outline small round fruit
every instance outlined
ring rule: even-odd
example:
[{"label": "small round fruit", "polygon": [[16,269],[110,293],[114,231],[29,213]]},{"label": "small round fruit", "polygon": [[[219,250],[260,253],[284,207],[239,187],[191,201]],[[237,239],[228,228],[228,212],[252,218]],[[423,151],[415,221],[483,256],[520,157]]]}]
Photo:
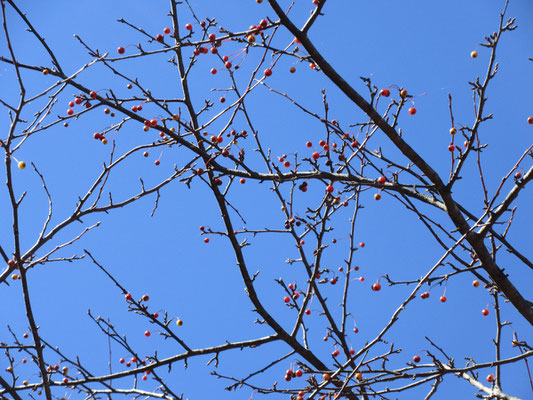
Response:
[{"label": "small round fruit", "polygon": [[376,283],[372,285],[372,290],[375,291],[380,291],[381,287],[382,286],[378,283]]},{"label": "small round fruit", "polygon": [[117,52],[122,55],[123,54],[125,53],[125,48],[123,47],[118,47]]},{"label": "small round fruit", "polygon": [[323,380],[327,382],[328,381],[331,379],[331,375],[328,373],[324,373],[322,376]]},{"label": "small round fruit", "polygon": [[127,301],[131,301],[132,299],[132,295],[129,293],[128,292],[125,296],[125,300]]},{"label": "small round fruit", "polygon": [[355,374],[355,378],[359,381],[361,381],[363,378],[361,373],[359,372]]},{"label": "small round fruit", "polygon": [[376,193],[374,196],[375,201],[376,200],[380,200],[381,199],[381,195],[380,193]]},{"label": "small round fruit", "polygon": [[183,321],[180,319],[179,318],[176,322],[177,327],[178,326],[182,326],[183,325]]},{"label": "small round fruit", "polygon": [[516,172],[514,176],[516,180],[517,179],[521,179],[522,177],[522,176],[521,172],[517,171],[519,172]]},{"label": "small round fruit", "polygon": [[448,147],[448,149],[450,152],[454,152],[455,148],[456,147],[452,144],[451,143]]},{"label": "small round fruit", "polygon": [[209,243],[210,239],[209,238],[205,238],[204,241],[204,243],[207,243],[205,244]]},{"label": "small round fruit", "polygon": [[447,298],[445,296],[441,296],[440,299],[441,302],[443,303],[447,301]]},{"label": "small round fruit", "polygon": [[474,50],[475,51],[472,51],[470,55],[472,59],[473,58],[477,58],[478,56],[478,52]]},{"label": "small round fruit", "polygon": [[400,97],[404,98],[407,97],[408,94],[406,90],[404,89],[402,89],[399,94],[400,96]]},{"label": "small round fruit", "polygon": [[285,296],[284,298],[284,302],[286,303],[290,302],[290,297],[289,296]]},{"label": "small round fruit", "polygon": [[164,33],[165,34],[170,34],[171,30],[171,29],[167,27],[166,28],[165,27],[163,31]]},{"label": "small round fruit", "polygon": [[332,185],[328,185],[330,186],[327,186],[326,191],[328,193],[332,193],[334,191],[334,187]]},{"label": "small round fruit", "polygon": [[477,288],[478,286],[479,288],[480,282],[478,280],[474,280],[472,283],[473,286]]},{"label": "small round fruit", "polygon": [[146,150],[144,153],[143,151],[143,156],[146,157],[150,156],[149,155],[149,154]]},{"label": "small round fruit", "polygon": [[94,91],[91,91],[89,94],[92,99],[96,99],[97,95],[98,94]]},{"label": "small round fruit", "polygon": [[186,30],[191,31],[193,28],[192,24],[188,23],[190,24],[186,24],[185,27]]},{"label": "small round fruit", "polygon": [[380,185],[382,185],[386,183],[386,178],[383,176],[382,176],[377,179],[379,180],[377,180]]},{"label": "small round fruit", "polygon": [[453,135],[457,133],[457,129],[455,127],[451,127],[449,131],[451,135]]},{"label": "small round fruit", "polygon": [[390,95],[390,90],[388,89],[383,89],[380,91],[380,95],[384,96],[385,97],[389,97]]},{"label": "small round fruit", "polygon": [[365,246],[365,243],[364,242],[360,242],[359,246],[362,248],[366,247]]},{"label": "small round fruit", "polygon": [[18,161],[18,168],[21,169],[25,169],[26,167],[26,163],[24,161],[20,161],[19,163]]},{"label": "small round fruit", "polygon": [[485,309],[482,310],[482,315],[484,316],[488,316],[489,314],[489,310],[485,308]]},{"label": "small round fruit", "polygon": [[74,111],[72,109],[68,109],[67,112],[67,113],[69,116],[74,114]]},{"label": "small round fruit", "polygon": [[416,108],[412,107],[409,109],[409,114],[412,115],[416,114],[417,111]]},{"label": "small round fruit", "polygon": [[217,69],[213,68],[211,70],[211,74],[213,74],[213,75],[217,73]]},{"label": "small round fruit", "polygon": [[490,383],[494,382],[495,380],[495,378],[493,374],[489,374],[486,379],[487,382]]},{"label": "small round fruit", "polygon": [[268,68],[264,70],[264,74],[267,78],[268,77],[272,75],[272,70],[269,68]]},{"label": "small round fruit", "polygon": [[531,117],[528,117],[527,122],[528,124],[532,125],[533,123],[533,116],[529,116]]},{"label": "small round fruit", "polygon": [[315,152],[312,154],[312,158],[315,160],[318,160],[320,156],[321,155],[317,152]]},{"label": "small round fruit", "polygon": [[43,69],[42,72],[44,76],[45,74],[45,76],[49,74],[51,72],[47,69]]},{"label": "small round fruit", "polygon": [[15,266],[15,261],[10,259],[9,261],[8,259],[7,265],[11,268]]},{"label": "small round fruit", "polygon": [[149,331],[145,331],[144,335],[147,337],[150,337],[151,336],[151,332]]},{"label": "small round fruit", "polygon": [[291,72],[289,73],[295,73],[296,72],[296,68],[293,66],[294,67],[290,67],[289,71]]},{"label": "small round fruit", "polygon": [[420,362],[420,360],[421,360],[419,355],[415,355],[413,358],[413,362],[416,363]]}]

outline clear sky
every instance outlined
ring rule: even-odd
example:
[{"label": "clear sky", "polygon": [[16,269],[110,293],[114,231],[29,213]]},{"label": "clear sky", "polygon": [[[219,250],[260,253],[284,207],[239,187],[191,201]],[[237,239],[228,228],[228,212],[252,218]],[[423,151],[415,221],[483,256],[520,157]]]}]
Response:
[{"label": "clear sky", "polygon": [[[330,0],[309,35],[314,44],[348,82],[368,98],[361,76],[370,78],[378,88],[406,88],[412,95],[416,116],[402,115],[399,122],[405,139],[446,178],[450,169],[448,93],[452,95],[456,127],[472,125],[474,118],[472,95],[468,82],[485,76],[490,52],[479,44],[497,28],[504,1],[374,1]],[[195,179],[190,188],[176,181],[163,189],[153,217],[154,195],[114,212],[90,217],[59,235],[42,253],[74,237],[99,220],[102,225],[61,253],[64,258],[88,250],[137,298],[148,292],[150,309],[185,321],[175,331],[195,349],[264,336],[273,332],[256,323],[227,239],[212,234],[207,245],[198,228],[203,224],[215,231],[224,229],[217,205],[207,185]],[[166,357],[181,351],[154,333],[148,339],[142,334],[153,327],[128,311],[122,293],[88,259],[72,263],[50,263],[29,273],[35,316],[43,338],[73,358],[77,354],[94,375],[108,372],[109,350],[107,340],[88,317],[87,312],[110,319],[120,333],[125,334],[140,354]],[[386,273],[395,280],[417,280],[444,254],[416,217],[386,193],[380,202],[373,201],[374,189],[362,194],[355,239],[366,244],[355,256],[365,283],[353,282],[349,308],[360,332],[348,337],[355,350],[374,337],[409,293],[412,287],[392,286],[374,294],[368,287]],[[57,0],[53,2],[22,2],[20,6],[54,51],[67,74],[74,72],[92,59],[72,34],[78,35],[90,46],[115,57],[117,46],[124,46],[130,55],[138,42],[148,51],[161,47],[116,20],[122,18],[155,35],[171,24],[168,1],[121,0],[76,2]],[[505,34],[498,50],[499,73],[488,89],[487,112],[495,115],[479,131],[487,146],[482,161],[489,194],[493,195],[499,183],[533,140],[533,127],[525,122],[532,112],[533,5],[528,0],[511,0],[507,16],[517,17],[518,30]],[[486,307],[492,310],[492,297],[483,288],[473,289],[471,275],[463,274],[448,283],[445,305],[438,301],[445,288],[433,287],[430,300],[415,300],[385,339],[404,349],[393,361],[397,368],[429,348],[425,335],[444,347],[461,367],[469,356],[479,363],[494,359],[494,312],[484,318],[480,311]],[[109,158],[110,146],[103,146],[91,136],[109,125],[109,119],[99,110],[70,123],[68,128],[57,126],[32,137],[16,157],[35,164],[44,175],[54,202],[53,226],[67,217]],[[324,127],[266,87],[260,87],[247,99],[254,125],[273,155],[310,156],[304,143],[324,139]],[[251,271],[262,270],[256,282],[261,299],[287,330],[292,328],[293,315],[283,304],[284,293],[274,279],[304,283],[301,269],[284,261],[297,255],[294,243],[283,235],[246,236],[252,245],[244,249]],[[322,88],[326,89],[330,113],[348,131],[357,133],[348,125],[366,121],[342,93],[304,63],[282,58],[266,83],[322,116]],[[139,176],[149,186],[170,175],[175,165],[191,159],[186,149],[164,149],[159,167],[153,164],[160,150],[151,150],[149,158],[135,157],[109,178],[114,201],[139,191]],[[227,199],[242,212],[248,229],[283,228],[284,216],[268,185],[250,181],[245,185],[233,185]],[[205,367],[208,357],[190,361],[187,371],[178,363],[172,369],[172,387],[187,398],[247,399],[252,391],[246,388],[234,393],[222,390],[230,382],[210,376],[213,366]],[[266,1],[259,5],[254,0],[189,0],[199,18],[215,18],[221,27],[241,32],[265,17],[277,20]],[[130,76],[134,76],[157,97],[180,98],[179,79],[166,54],[112,64]],[[28,191],[21,210],[22,246],[27,250],[37,238],[49,207],[38,177],[30,166],[14,173],[16,193]],[[224,68],[211,54],[199,58],[190,75],[191,92],[197,109],[209,98],[216,106],[202,116],[203,123],[225,107],[217,101],[222,92],[210,90],[230,87],[226,73],[210,74],[211,67]],[[255,351],[237,351],[221,356],[218,373],[240,377],[284,354],[287,349],[276,343]],[[28,329],[18,283],[0,286],[0,342],[10,341],[7,324],[19,335]],[[19,62],[44,66],[51,65],[33,36],[24,30],[19,19],[8,8],[8,23]],[[532,190],[527,189],[516,203],[518,207],[508,238],[522,252],[531,256]],[[326,250],[324,263],[336,271],[347,255],[350,209],[336,215],[328,240],[338,240]],[[454,187],[455,198],[477,216],[484,211],[476,162],[465,166],[464,179]],[[120,97],[131,96],[124,83],[99,64],[80,75],[80,82],[96,90],[112,89]],[[511,345],[513,330],[523,339],[532,338],[533,330],[511,306],[502,303],[503,318],[513,323],[503,330],[503,358],[519,354]],[[522,294],[531,299],[532,271],[502,250],[498,260]],[[524,362],[503,369],[503,390],[523,399],[532,397]],[[323,359],[330,363],[331,342],[324,343],[325,322],[311,306],[310,341]],[[4,184],[0,188],[0,244],[12,252],[11,212]],[[114,138],[119,154],[134,146],[151,142],[139,126],[128,124]],[[436,398],[472,398],[475,391],[467,382],[448,376]],[[323,192],[323,183],[311,182],[308,194],[296,193],[295,215],[303,216],[306,208],[318,206]],[[11,66],[0,64],[0,97],[16,103],[18,88]],[[260,52],[249,52],[237,80],[244,85],[260,57]],[[266,386],[282,379],[294,357],[257,380]],[[46,87],[52,81],[35,72],[25,74],[31,94]],[[297,1],[290,16],[302,24],[312,7],[311,0]],[[77,92],[67,88],[52,114],[66,115],[67,104]],[[405,162],[382,135],[370,144]],[[128,354],[112,346],[113,372],[124,368],[117,361]],[[340,302],[340,288],[332,286],[324,290],[330,302]],[[250,142],[245,146],[253,165],[265,171]],[[423,398],[429,387],[398,395],[402,399]],[[422,207],[446,228],[451,228],[444,214]],[[181,5],[180,28],[193,21],[186,7]],[[289,45],[292,36],[281,31],[275,40],[279,47]],[[27,373],[30,383],[38,378],[33,368],[20,365],[21,376]],[[219,48],[222,54],[238,52],[241,47],[232,42]],[[0,119],[4,137],[10,119],[3,108]],[[0,41],[0,56],[8,53],[3,35]],[[149,390],[157,385],[149,380],[138,385]],[[246,129],[242,120],[236,120],[236,129]],[[527,170],[532,159],[525,159],[522,167]],[[469,56],[474,49],[480,54],[475,60]],[[158,111],[146,106],[146,116]],[[76,393],[65,392],[73,399],[82,398]],[[236,227],[244,224],[234,215]]]}]

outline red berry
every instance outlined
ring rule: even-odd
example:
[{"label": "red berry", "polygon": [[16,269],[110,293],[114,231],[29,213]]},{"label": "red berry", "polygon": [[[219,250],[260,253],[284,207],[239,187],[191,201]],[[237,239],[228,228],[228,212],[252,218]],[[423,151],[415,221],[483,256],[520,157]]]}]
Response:
[{"label": "red berry", "polygon": [[158,160],[157,160],[153,163],[157,166],[160,165],[160,161]]},{"label": "red berry", "polygon": [[420,356],[416,355],[413,357],[413,362],[417,363],[420,362]]},{"label": "red berry", "polygon": [[453,152],[455,150],[455,146],[452,144],[448,146],[448,150],[451,152]]},{"label": "red berry", "polygon": [[491,374],[487,376],[486,381],[489,383],[491,383],[495,381],[495,378],[493,374]]},{"label": "red berry", "polygon": [[336,357],[340,354],[339,349],[338,351],[337,349],[333,351],[332,354],[333,357]]},{"label": "red berry", "polygon": [[312,157],[314,160],[318,160],[320,156],[318,152],[314,152],[313,154],[312,152]]},{"label": "red berry", "polygon": [[127,301],[131,301],[132,299],[132,295],[129,293],[128,292],[125,296],[125,300]]},{"label": "red berry", "polygon": [[482,311],[482,315],[484,316],[488,316],[489,314],[489,310],[487,309],[483,309]]},{"label": "red berry", "polygon": [[326,191],[328,193],[332,193],[334,191],[334,187],[332,185],[328,185],[330,186],[327,186]]},{"label": "red berry", "polygon": [[129,363],[128,361],[126,364],[126,367],[130,367],[131,365],[130,361]]},{"label": "red berry", "polygon": [[163,31],[164,33],[165,34],[170,34],[171,30],[171,29],[167,27],[166,28],[165,27]]},{"label": "red berry", "polygon": [[191,31],[193,28],[192,24],[188,23],[190,24],[186,24],[185,27],[186,30]]},{"label": "red berry", "polygon": [[142,376],[142,380],[145,381],[147,380],[147,375],[143,375],[145,376]]},{"label": "red berry", "polygon": [[360,242],[359,246],[362,248],[366,247],[365,246],[365,243],[364,242]]},{"label": "red berry", "polygon": [[533,124],[533,116],[529,116],[527,120],[528,124],[531,124],[529,125]]},{"label": "red berry", "polygon": [[429,292],[424,292],[421,294],[421,298],[424,299],[429,298],[430,296]]},{"label": "red berry", "polygon": [[272,75],[272,70],[269,68],[268,68],[264,70],[264,74],[267,78],[268,77]]},{"label": "red berry", "polygon": [[145,302],[149,300],[149,295],[145,294],[144,296],[143,294],[142,301],[143,301]]},{"label": "red berry", "polygon": [[286,296],[284,298],[284,302],[286,303],[290,302],[290,297]]},{"label": "red berry", "polygon": [[409,109],[409,114],[412,115],[416,114],[416,110],[417,112],[416,108],[413,107]]},{"label": "red berry", "polygon": [[216,35],[214,33],[210,33],[208,37],[210,41],[215,41],[216,39]]},{"label": "red berry", "polygon": [[372,290],[375,291],[380,291],[381,287],[382,286],[378,283],[376,283],[372,285]]},{"label": "red berry", "polygon": [[386,178],[383,176],[382,176],[378,178],[378,183],[382,185],[386,183]]},{"label": "red berry", "polygon": [[68,115],[73,115],[74,111],[72,109],[68,109],[67,112]]},{"label": "red berry", "polygon": [[25,339],[29,337],[28,333],[24,333],[23,335],[23,339],[24,337]]},{"label": "red berry", "polygon": [[83,99],[79,97],[75,98],[75,104],[79,105],[80,104],[83,102]]},{"label": "red berry", "polygon": [[445,301],[446,303],[447,299],[445,296],[441,296],[440,299],[440,301],[444,303]]},{"label": "red berry", "polygon": [[118,47],[117,52],[120,54],[124,54],[125,52],[125,48],[123,47]]},{"label": "red berry", "polygon": [[120,358],[119,361],[122,365],[125,361],[125,359],[124,358]]},{"label": "red berry", "polygon": [[245,178],[241,178],[239,182],[242,184],[244,184],[246,182]]},{"label": "red berry", "polygon": [[295,373],[297,377],[301,377],[303,374],[304,373],[300,370],[297,370]]},{"label": "red berry", "polygon": [[66,384],[67,384],[69,380],[67,380],[69,379],[65,377],[64,379],[63,377],[63,383]]},{"label": "red berry", "polygon": [[70,108],[74,107],[75,103],[72,101],[70,101],[68,105]]},{"label": "red berry", "polygon": [[205,238],[204,241],[204,243],[209,243],[210,239],[209,238]]},{"label": "red berry", "polygon": [[354,333],[358,333],[359,331],[357,327],[356,326],[353,330]]},{"label": "red berry", "polygon": [[164,42],[164,36],[160,34],[156,35],[156,41],[160,42],[160,43]]},{"label": "red berry", "polygon": [[308,315],[312,314],[311,313],[311,311],[312,310],[309,309],[305,310],[305,314]]},{"label": "red berry", "polygon": [[214,68],[211,69],[211,74],[213,74],[213,75],[217,73],[217,70]]},{"label": "red berry", "polygon": [[145,331],[144,335],[147,337],[150,337],[151,334],[150,331]]},{"label": "red berry", "polygon": [[95,91],[91,91],[90,94],[89,94],[92,99],[96,99],[97,95]]},{"label": "red berry", "polygon": [[354,355],[355,354],[355,350],[353,349],[351,349],[349,353],[351,354],[349,355]]},{"label": "red berry", "polygon": [[516,172],[514,176],[516,180],[517,179],[521,179],[522,175],[521,172]]},{"label": "red berry", "polygon": [[382,89],[380,93],[381,95],[385,97],[389,97],[390,93],[390,90],[388,89]]},{"label": "red berry", "polygon": [[157,126],[157,121],[156,119],[152,119],[151,121],[150,119],[150,126],[153,127]]},{"label": "red berry", "polygon": [[283,167],[288,167],[286,168],[290,167],[290,162],[289,161],[285,161],[283,165],[285,166]]},{"label": "red berry", "polygon": [[136,363],[137,362],[137,358],[136,357],[132,357],[131,360],[132,363]]}]

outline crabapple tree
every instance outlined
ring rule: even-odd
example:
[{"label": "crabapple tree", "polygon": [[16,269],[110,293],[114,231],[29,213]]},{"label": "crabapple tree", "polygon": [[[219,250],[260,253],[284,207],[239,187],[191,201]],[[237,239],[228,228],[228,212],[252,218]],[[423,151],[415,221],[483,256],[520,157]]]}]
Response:
[{"label": "crabapple tree", "polygon": [[477,398],[506,400],[531,398],[533,386],[529,363],[533,348],[528,341],[533,325],[531,237],[533,160],[533,110],[531,98],[531,69],[533,21],[524,0],[435,4],[431,2],[337,2],[330,0],[204,0],[59,2],[55,9],[49,3],[0,0],[2,19],[0,50],[0,145],[4,158],[0,196],[2,229],[0,235],[1,347],[0,394],[1,399],[190,399],[201,398],[350,399]]}]

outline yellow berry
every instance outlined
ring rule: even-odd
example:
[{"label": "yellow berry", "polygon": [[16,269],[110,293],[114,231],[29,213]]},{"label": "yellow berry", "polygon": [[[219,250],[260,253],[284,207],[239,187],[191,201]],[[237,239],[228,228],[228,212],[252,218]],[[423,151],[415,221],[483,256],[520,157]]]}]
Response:
[{"label": "yellow berry", "polygon": [[12,372],[13,371],[13,367],[12,366],[8,366],[6,369],[7,372]]},{"label": "yellow berry", "polygon": [[363,379],[362,375],[359,371],[357,374],[356,372],[355,378],[360,381]]},{"label": "yellow berry", "polygon": [[105,138],[100,141],[105,145],[108,143],[108,140]]},{"label": "yellow berry", "polygon": [[14,274],[10,277],[14,280],[17,280],[18,279],[18,275],[17,274]]},{"label": "yellow berry", "polygon": [[477,58],[478,55],[477,50],[476,52],[475,50],[471,52],[471,57],[473,58]]},{"label": "yellow berry", "polygon": [[183,325],[183,321],[180,319],[179,318],[176,322],[177,327],[178,326],[182,326]]},{"label": "yellow berry", "polygon": [[454,127],[452,127],[449,132],[453,135],[457,133],[457,129]]},{"label": "yellow berry", "polygon": [[175,132],[175,128],[173,127],[169,129],[171,130],[170,131],[174,133]]},{"label": "yellow berry", "polygon": [[68,366],[67,368],[66,366],[62,368],[62,371],[63,375],[67,375],[68,373]]},{"label": "yellow berry", "polygon": [[42,75],[48,75],[50,71],[47,69],[43,69],[42,73],[44,74]]},{"label": "yellow berry", "polygon": [[148,126],[144,126],[143,129],[146,133],[147,132],[149,131],[149,127]]},{"label": "yellow berry", "polygon": [[18,168],[21,169],[27,168],[26,167],[26,163],[24,161],[20,161],[18,164]]},{"label": "yellow berry", "polygon": [[255,35],[251,34],[247,37],[247,41],[250,43],[254,43],[255,41]]},{"label": "yellow berry", "polygon": [[172,118],[174,121],[178,121],[179,119],[179,115],[175,114],[172,116]]}]

